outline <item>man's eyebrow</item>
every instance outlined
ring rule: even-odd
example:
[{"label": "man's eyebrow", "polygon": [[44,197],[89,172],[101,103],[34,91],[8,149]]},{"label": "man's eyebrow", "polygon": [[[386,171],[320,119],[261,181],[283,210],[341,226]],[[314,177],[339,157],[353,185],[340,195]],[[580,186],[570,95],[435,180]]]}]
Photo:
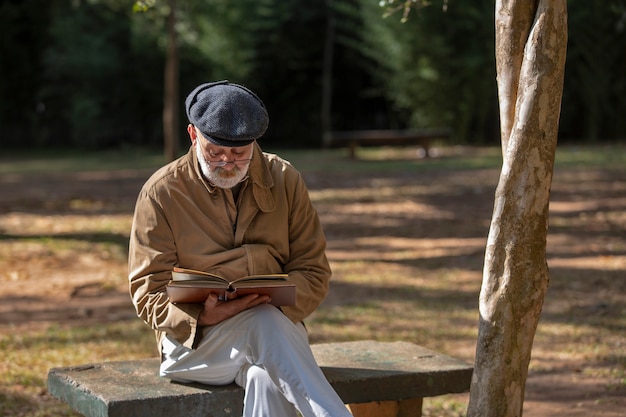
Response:
[{"label": "man's eyebrow", "polygon": [[[245,153],[245,148],[243,147],[234,147],[230,148],[231,153],[240,154],[241,154]],[[225,153],[227,151],[224,149],[220,148],[219,150],[209,149],[209,154],[214,155],[220,155]]]}]

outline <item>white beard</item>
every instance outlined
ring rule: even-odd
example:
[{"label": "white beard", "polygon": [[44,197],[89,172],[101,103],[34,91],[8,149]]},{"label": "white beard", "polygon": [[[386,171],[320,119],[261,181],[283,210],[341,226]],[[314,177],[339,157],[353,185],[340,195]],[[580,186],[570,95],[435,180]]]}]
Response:
[{"label": "white beard", "polygon": [[249,163],[242,167],[236,166],[229,170],[219,167],[211,169],[202,152],[199,141],[196,141],[196,149],[197,159],[204,177],[213,185],[219,188],[226,189],[230,189],[234,187],[246,178],[249,167]]}]

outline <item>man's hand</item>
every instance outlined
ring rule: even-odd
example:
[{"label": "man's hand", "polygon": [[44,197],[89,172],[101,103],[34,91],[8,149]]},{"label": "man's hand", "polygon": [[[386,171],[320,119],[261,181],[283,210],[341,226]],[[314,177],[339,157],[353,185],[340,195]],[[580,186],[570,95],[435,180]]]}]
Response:
[{"label": "man's hand", "polygon": [[270,302],[270,297],[267,295],[251,294],[238,298],[231,299],[227,301],[219,301],[216,294],[210,294],[204,304],[204,308],[198,319],[198,325],[203,326],[208,326],[217,324],[237,314],[242,311],[252,308],[256,306]]}]

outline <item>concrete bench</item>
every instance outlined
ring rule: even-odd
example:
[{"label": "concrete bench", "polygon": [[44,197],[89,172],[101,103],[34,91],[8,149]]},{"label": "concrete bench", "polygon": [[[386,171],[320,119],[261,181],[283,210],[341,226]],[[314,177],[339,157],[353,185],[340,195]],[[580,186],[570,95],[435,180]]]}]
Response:
[{"label": "concrete bench", "polygon": [[329,147],[338,146],[347,146],[349,150],[349,154],[352,159],[356,158],[356,149],[360,146],[399,146],[416,145],[421,146],[424,151],[426,157],[430,157],[430,146],[432,141],[438,139],[447,139],[450,135],[450,131],[446,129],[424,129],[420,130],[369,130],[337,131],[331,132],[325,139],[325,145]]},{"label": "concrete bench", "polygon": [[[459,360],[407,342],[390,342],[358,341],[312,345],[315,356],[328,380],[356,417],[421,416],[422,398],[468,391],[473,367]],[[81,366],[51,369],[48,374],[48,390],[51,395],[67,403],[76,411],[88,417],[150,417],[154,416],[229,417],[242,415],[243,390],[236,385],[218,386],[174,383],[158,376],[159,359],[150,359],[100,363]]]}]

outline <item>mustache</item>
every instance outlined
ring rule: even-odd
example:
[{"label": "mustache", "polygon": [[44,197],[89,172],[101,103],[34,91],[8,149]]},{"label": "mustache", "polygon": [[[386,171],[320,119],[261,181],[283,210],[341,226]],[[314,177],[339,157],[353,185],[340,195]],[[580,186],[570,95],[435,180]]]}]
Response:
[{"label": "mustache", "polygon": [[237,167],[232,168],[234,169],[229,170],[219,167],[220,168],[216,168],[214,172],[220,177],[225,178],[231,178],[235,177],[241,173],[241,170]]}]

